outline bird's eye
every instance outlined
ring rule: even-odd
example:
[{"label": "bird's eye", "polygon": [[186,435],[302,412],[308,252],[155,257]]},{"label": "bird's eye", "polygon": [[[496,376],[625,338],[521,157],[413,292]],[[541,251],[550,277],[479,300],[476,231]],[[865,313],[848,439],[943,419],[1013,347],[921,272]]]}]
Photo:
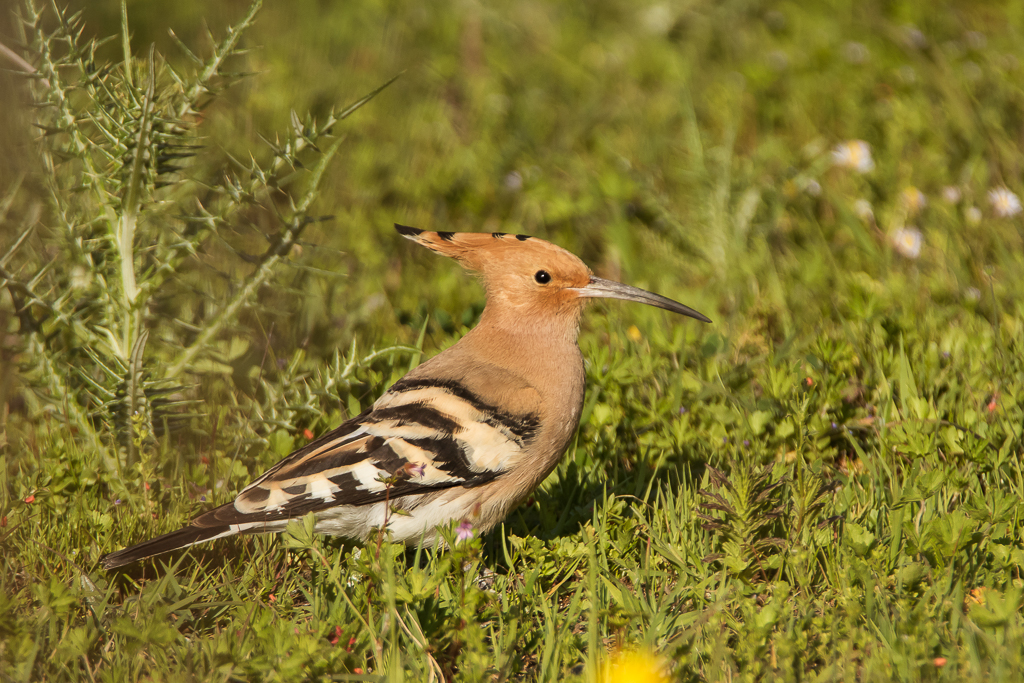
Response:
[{"label": "bird's eye", "polygon": [[536,282],[540,284],[545,284],[551,281],[551,275],[547,271],[543,270],[538,270],[534,277]]}]

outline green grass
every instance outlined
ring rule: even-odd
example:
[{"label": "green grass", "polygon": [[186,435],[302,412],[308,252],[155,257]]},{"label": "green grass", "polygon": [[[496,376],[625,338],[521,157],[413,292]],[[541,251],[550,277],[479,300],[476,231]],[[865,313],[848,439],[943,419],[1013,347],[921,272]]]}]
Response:
[{"label": "green grass", "polygon": [[[246,13],[245,5],[130,5],[132,79],[126,74],[118,3],[83,2],[88,36],[118,35],[94,54],[104,92],[66,68],[69,119],[35,129],[56,108],[2,108],[0,175],[0,680],[596,680],[601,664],[623,648],[656,653],[679,681],[1021,680],[1024,676],[1024,305],[1023,215],[999,216],[987,195],[1000,186],[1024,194],[1024,11],[1016,4],[886,2],[641,4],[602,0],[590,3],[267,3],[210,86],[217,99],[177,91],[165,64],[188,77],[196,69],[167,34],[168,27],[204,61]],[[108,574],[96,565],[101,554],[171,529],[233,494],[290,450],[366,406],[421,358],[453,344],[477,319],[484,295],[456,265],[408,245],[390,228],[396,222],[434,230],[530,232],[578,252],[598,273],[677,298],[715,319],[707,326],[629,304],[599,304],[585,318],[580,344],[587,361],[587,400],[578,436],[555,473],[495,532],[445,551],[408,551],[383,541],[362,547],[313,536],[305,519],[279,537],[234,539]],[[151,63],[156,70],[150,145],[202,145],[180,173],[133,162]],[[835,146],[857,138],[870,143],[874,168],[864,174],[832,163]],[[319,124],[400,73],[399,79],[327,132]],[[114,225],[135,206],[138,217],[134,251],[117,242]],[[116,134],[72,155],[74,133],[97,138],[105,110]],[[33,44],[11,16],[4,16],[0,42]],[[123,301],[125,264],[144,291],[133,304]],[[0,87],[29,101],[28,84],[5,72]],[[895,247],[910,227],[920,231],[920,253]],[[51,11],[40,20],[45,34],[57,27]]]}]

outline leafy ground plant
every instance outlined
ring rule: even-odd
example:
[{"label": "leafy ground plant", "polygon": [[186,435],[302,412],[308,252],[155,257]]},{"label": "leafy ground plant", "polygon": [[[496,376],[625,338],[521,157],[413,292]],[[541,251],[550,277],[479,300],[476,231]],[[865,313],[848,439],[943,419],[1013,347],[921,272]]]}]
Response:
[{"label": "leafy ground plant", "polygon": [[[18,54],[21,75],[2,74],[25,107],[4,107],[1,134],[12,143],[0,166],[0,421],[0,678],[7,680],[614,680],[628,669],[671,680],[1020,680],[1024,674],[1023,410],[1024,266],[1020,137],[1022,52],[1017,10],[965,4],[938,8],[915,1],[766,5],[743,3],[494,3],[427,12],[421,3],[387,2],[155,7],[93,1],[76,12],[21,3],[2,41]],[[389,226],[396,221],[428,228],[535,233],[574,250],[603,275],[666,293],[712,315],[713,327],[679,326],[658,312],[605,306],[589,312],[581,340],[589,386],[580,430],[559,468],[500,529],[481,539],[472,528],[445,529],[448,548],[403,549],[382,536],[360,545],[314,536],[307,518],[279,537],[234,539],[107,575],[96,568],[101,553],[177,527],[194,512],[225,501],[278,458],[363,408],[422,357],[453,342],[479,316],[481,296],[456,269],[401,249]],[[191,30],[207,12],[236,12],[229,30]],[[354,117],[353,110],[403,69],[408,73]],[[115,40],[91,39],[90,26],[105,24]]]}]

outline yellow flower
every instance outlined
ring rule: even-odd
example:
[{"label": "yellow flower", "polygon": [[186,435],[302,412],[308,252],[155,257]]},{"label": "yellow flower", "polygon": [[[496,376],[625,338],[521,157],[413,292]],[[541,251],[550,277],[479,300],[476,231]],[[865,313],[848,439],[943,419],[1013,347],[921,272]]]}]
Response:
[{"label": "yellow flower", "polygon": [[649,652],[643,651],[621,653],[603,667],[602,674],[600,678],[601,683],[668,683],[670,679],[667,674],[664,661]]},{"label": "yellow flower", "polygon": [[638,342],[642,340],[642,334],[636,325],[631,325],[627,330],[627,337],[634,342]]}]

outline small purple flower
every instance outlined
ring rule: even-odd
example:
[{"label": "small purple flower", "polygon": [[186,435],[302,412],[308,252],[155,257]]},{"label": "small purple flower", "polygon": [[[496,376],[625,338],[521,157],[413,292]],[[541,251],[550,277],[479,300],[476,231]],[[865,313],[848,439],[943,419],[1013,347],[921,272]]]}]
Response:
[{"label": "small purple flower", "polygon": [[681,408],[680,406],[679,413],[681,415],[685,414],[689,411],[688,410],[686,406],[682,406]]},{"label": "small purple flower", "polygon": [[838,427],[837,423],[833,421],[832,423],[831,421],[831,427],[832,429],[836,429]]},{"label": "small purple flower", "polygon": [[115,499],[114,504],[116,505],[120,505],[122,504],[122,500],[119,498],[117,499]]},{"label": "small purple flower", "polygon": [[723,444],[728,443],[728,438],[727,436],[723,436],[722,439]]},{"label": "small purple flower", "polygon": [[205,495],[201,495],[200,497],[200,501],[202,502],[206,502],[206,497]]},{"label": "small purple flower", "polygon": [[463,520],[456,529],[456,537],[458,541],[466,541],[471,539],[474,535],[473,526],[471,522],[467,520]]},{"label": "small purple flower", "polygon": [[744,439],[743,441],[743,445],[744,447],[748,447],[750,446],[750,442],[748,439]]}]

